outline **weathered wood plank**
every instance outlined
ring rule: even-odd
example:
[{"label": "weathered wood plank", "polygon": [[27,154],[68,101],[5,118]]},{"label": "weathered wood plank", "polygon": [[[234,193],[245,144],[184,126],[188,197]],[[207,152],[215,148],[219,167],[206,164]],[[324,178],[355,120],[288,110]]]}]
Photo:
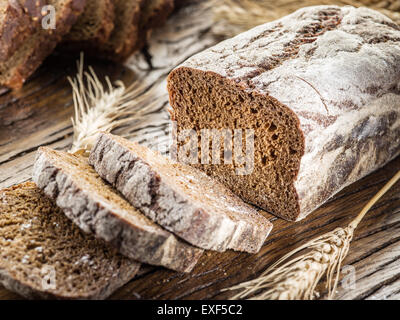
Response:
[{"label": "weathered wood plank", "polygon": [[[173,272],[159,268],[147,267],[132,281],[113,295],[112,299],[222,299],[231,297],[232,292],[220,292],[224,288],[254,278],[280,257],[299,245],[323,233],[346,225],[361,209],[366,203],[400,167],[399,157],[384,168],[351,185],[305,220],[295,224],[281,220],[264,213],[274,224],[274,229],[258,255],[232,252],[221,253],[207,252],[193,272],[187,275]],[[72,141],[72,128],[70,120],[72,113],[72,103],[71,90],[65,76],[74,74],[75,57],[68,60],[52,57],[46,61],[45,66],[39,70],[23,89],[17,92],[0,91],[0,189],[30,179],[35,153],[38,146],[47,145],[60,150],[68,150]],[[156,149],[162,149],[169,144],[170,123],[167,110],[167,94],[165,86],[165,79],[170,70],[190,56],[216,42],[212,35],[212,23],[209,7],[190,7],[174,16],[164,28],[154,33],[149,47],[152,63],[151,68],[141,53],[133,56],[126,67],[94,61],[90,61],[98,73],[129,83],[136,79],[146,84],[157,102],[150,113],[139,122],[135,122],[116,132],[120,134],[129,134],[131,138]],[[340,285],[337,297],[341,299],[396,299],[400,298],[399,269],[397,261],[400,245],[400,185],[398,184],[372,209],[357,231],[345,264],[355,267],[357,282],[354,290],[346,290]],[[0,299],[15,299],[20,297],[0,287]]]}]

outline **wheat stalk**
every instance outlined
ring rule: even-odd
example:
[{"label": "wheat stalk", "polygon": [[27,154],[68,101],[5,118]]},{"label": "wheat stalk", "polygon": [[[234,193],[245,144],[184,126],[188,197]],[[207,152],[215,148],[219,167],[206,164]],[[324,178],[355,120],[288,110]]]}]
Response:
[{"label": "wheat stalk", "polygon": [[224,22],[214,29],[215,33],[224,37],[230,37],[264,23],[278,19],[303,7],[315,5],[351,5],[356,7],[365,6],[379,11],[388,16],[395,22],[400,23],[400,0],[300,0],[296,1],[290,0],[278,0],[274,1],[266,0],[217,0],[213,6],[214,18],[215,22]]},{"label": "wheat stalk", "polygon": [[270,267],[258,278],[224,290],[242,290],[231,299],[243,299],[248,298],[252,299],[293,300],[301,299],[310,300],[318,296],[315,288],[324,275],[326,275],[326,286],[328,290],[328,298],[331,299],[334,297],[340,276],[341,265],[348,253],[353,236],[355,230],[367,213],[378,200],[400,179],[400,170],[367,204],[353,221],[346,228],[339,228],[315,238],[285,255]]},{"label": "wheat stalk", "polygon": [[78,72],[75,78],[68,78],[73,90],[74,116],[72,119],[74,133],[73,144],[70,152],[86,154],[92,147],[99,132],[109,132],[135,120],[139,119],[156,107],[158,101],[154,99],[154,94],[151,89],[146,91],[145,85],[135,82],[127,88],[120,80],[113,85],[108,77],[105,77],[105,85],[100,81],[93,69],[89,66],[89,72],[84,72],[83,54],[80,59],[77,63]]}]

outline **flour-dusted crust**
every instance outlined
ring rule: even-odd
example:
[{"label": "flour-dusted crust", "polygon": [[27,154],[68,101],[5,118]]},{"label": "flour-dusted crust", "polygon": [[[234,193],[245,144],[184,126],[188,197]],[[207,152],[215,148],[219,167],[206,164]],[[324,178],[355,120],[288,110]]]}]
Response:
[{"label": "flour-dusted crust", "polygon": [[98,138],[91,152],[89,160],[101,177],[105,179],[121,192],[130,203],[154,221],[183,239],[196,246],[206,249],[221,251],[231,249],[255,253],[259,251],[272,228],[272,224],[254,209],[245,203],[224,186],[200,171],[185,165],[174,163],[161,155],[135,143],[111,134],[101,133]]},{"label": "flour-dusted crust", "polygon": [[[303,152],[291,185],[297,194],[297,208],[291,217],[281,212],[274,213],[293,220],[302,219],[343,188],[387,163],[400,153],[400,28],[387,17],[375,11],[365,8],[326,6],[315,6],[301,9],[282,19],[262,25],[219,44],[191,58],[170,74],[169,83],[173,119],[179,119],[179,107],[176,97],[180,88],[175,85],[181,72],[188,71],[229,82],[243,92],[269,100],[281,105],[286,113],[294,116],[298,120],[299,136],[303,135]],[[256,204],[268,209],[268,203],[260,201]]]},{"label": "flour-dusted crust", "polygon": [[[40,148],[35,162],[33,179],[46,195],[55,200],[58,206],[63,209],[65,215],[84,231],[93,233],[98,237],[112,244],[125,256],[149,264],[163,266],[177,271],[186,272],[191,271],[204,251],[177,239],[174,235],[161,228],[139,213],[135,209],[128,205],[121,206],[120,203],[115,203],[106,196],[104,197],[81,180],[74,174],[67,170],[64,164],[60,164],[56,158],[60,157],[55,152],[48,148]],[[110,188],[97,175],[99,188]],[[84,175],[88,173],[83,171],[77,174]],[[87,172],[91,169],[88,165]]]}]

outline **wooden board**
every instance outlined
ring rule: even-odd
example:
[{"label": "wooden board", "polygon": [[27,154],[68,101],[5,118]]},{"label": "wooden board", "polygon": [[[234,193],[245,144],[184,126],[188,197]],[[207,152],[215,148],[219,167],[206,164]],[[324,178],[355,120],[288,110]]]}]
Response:
[{"label": "wooden board", "polygon": [[[362,207],[400,168],[400,157],[385,167],[347,188],[305,220],[298,223],[289,223],[264,213],[274,224],[274,229],[259,254],[254,255],[232,252],[220,253],[206,252],[192,274],[181,274],[160,268],[144,267],[137,277],[113,295],[111,299],[224,299],[232,296],[232,292],[220,289],[254,278],[281,256],[310,239],[338,227],[344,226],[359,212]],[[36,148],[45,145],[61,150],[69,150],[72,140],[72,127],[70,119],[73,113],[71,90],[66,78],[76,72],[74,59],[62,59],[54,55],[46,61],[44,65],[19,92],[11,92],[0,89],[0,189],[30,179]],[[131,138],[151,147],[160,149],[160,145],[168,144],[169,120],[166,108],[168,104],[165,83],[165,79],[170,70],[191,55],[208,47],[217,41],[212,34],[212,22],[208,6],[195,6],[183,10],[171,18],[168,25],[154,34],[149,48],[152,64],[151,68],[142,54],[135,55],[125,67],[103,62],[89,61],[100,75],[109,75],[113,80],[122,79],[126,84],[138,79],[147,85],[158,102],[151,113],[119,132],[131,133]],[[340,286],[336,298],[341,299],[400,299],[400,184],[396,185],[370,212],[357,231],[345,264],[355,268],[356,282],[352,288]],[[0,299],[19,299],[19,296],[0,287]]]}]

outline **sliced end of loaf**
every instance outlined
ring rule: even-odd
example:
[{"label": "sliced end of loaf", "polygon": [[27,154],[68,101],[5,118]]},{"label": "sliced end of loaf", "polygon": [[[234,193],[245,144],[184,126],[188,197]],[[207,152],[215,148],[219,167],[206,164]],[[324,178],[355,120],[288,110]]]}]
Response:
[{"label": "sliced end of loaf", "polygon": [[[199,155],[192,164],[223,183],[241,198],[285,219],[296,220],[300,212],[298,197],[294,184],[300,165],[300,160],[304,153],[304,139],[297,116],[287,107],[272,97],[262,95],[256,92],[251,92],[241,85],[212,72],[205,72],[197,69],[186,67],[176,68],[168,77],[168,88],[172,109],[171,114],[172,120],[176,121],[178,137],[185,130],[193,130],[197,133],[199,150]],[[201,151],[200,131],[204,129],[254,130],[254,164],[250,174],[239,175],[236,170],[242,167],[241,163],[224,164],[224,149],[217,150],[221,160],[217,164],[213,164],[212,160],[207,164],[202,163],[202,155],[208,154],[210,150]],[[187,142],[178,140],[178,149],[182,148]],[[246,131],[242,131],[243,137]]]}]

